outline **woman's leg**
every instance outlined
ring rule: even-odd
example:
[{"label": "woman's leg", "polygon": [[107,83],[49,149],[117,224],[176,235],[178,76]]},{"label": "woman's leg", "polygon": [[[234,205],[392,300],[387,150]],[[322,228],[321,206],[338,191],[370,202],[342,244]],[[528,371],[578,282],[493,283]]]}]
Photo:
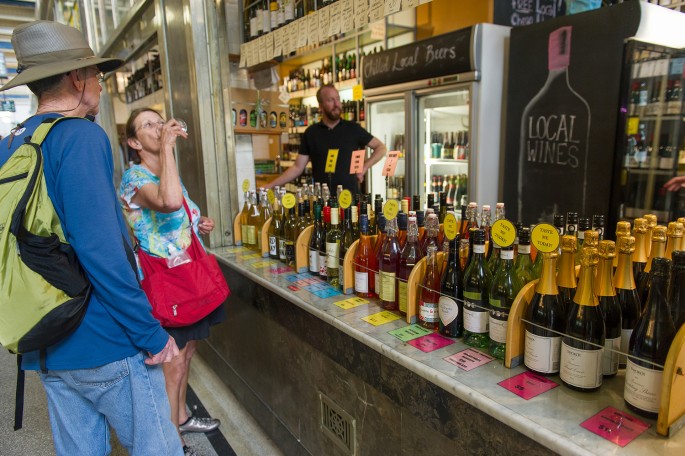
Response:
[{"label": "woman's leg", "polygon": [[185,423],[189,417],[185,408],[188,382],[190,363],[193,356],[197,348],[197,341],[193,340],[187,342],[183,355],[178,357],[183,359],[183,376],[181,379],[180,387],[178,391],[178,402],[179,406],[177,415],[178,423]]},{"label": "woman's leg", "polygon": [[179,421],[179,410],[183,409],[185,415],[185,402],[179,402],[181,388],[185,389],[185,385],[187,380],[186,369],[185,370],[186,363],[185,359],[189,344],[178,352],[180,353],[172,361],[162,364],[164,372],[165,384],[170,405],[172,422],[178,429]]}]

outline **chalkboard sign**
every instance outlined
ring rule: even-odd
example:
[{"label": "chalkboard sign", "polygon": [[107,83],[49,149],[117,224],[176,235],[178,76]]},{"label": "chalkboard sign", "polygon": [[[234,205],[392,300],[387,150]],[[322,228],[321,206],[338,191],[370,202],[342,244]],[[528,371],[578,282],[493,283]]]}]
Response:
[{"label": "chalkboard sign", "polygon": [[494,2],[494,23],[500,25],[515,26],[528,25],[565,15],[565,0],[499,0]]},{"label": "chalkboard sign", "polygon": [[475,27],[471,27],[374,54],[364,56],[362,64],[362,82],[365,89],[467,72],[475,70],[472,66],[473,57],[472,35]]}]

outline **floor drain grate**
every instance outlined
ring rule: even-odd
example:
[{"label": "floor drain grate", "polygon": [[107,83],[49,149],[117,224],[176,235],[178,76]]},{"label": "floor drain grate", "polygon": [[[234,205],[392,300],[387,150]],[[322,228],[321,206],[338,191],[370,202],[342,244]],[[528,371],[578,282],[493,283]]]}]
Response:
[{"label": "floor drain grate", "polygon": [[356,454],[355,447],[356,422],[353,417],[346,412],[329,398],[322,393],[319,394],[321,413],[321,426],[322,432],[347,454],[353,456]]}]

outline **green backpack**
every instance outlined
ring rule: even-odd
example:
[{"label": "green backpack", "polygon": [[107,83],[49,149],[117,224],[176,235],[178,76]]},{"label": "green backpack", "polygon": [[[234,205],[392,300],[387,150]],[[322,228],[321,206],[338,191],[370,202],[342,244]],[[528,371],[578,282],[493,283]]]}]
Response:
[{"label": "green backpack", "polygon": [[68,117],[45,119],[0,169],[0,344],[12,352],[20,354],[36,350],[41,350],[41,367],[45,370],[45,349],[71,334],[79,325],[85,314],[91,291],[91,286],[80,265],[73,249],[66,241],[58,216],[48,195],[43,169],[42,143],[54,125]]}]

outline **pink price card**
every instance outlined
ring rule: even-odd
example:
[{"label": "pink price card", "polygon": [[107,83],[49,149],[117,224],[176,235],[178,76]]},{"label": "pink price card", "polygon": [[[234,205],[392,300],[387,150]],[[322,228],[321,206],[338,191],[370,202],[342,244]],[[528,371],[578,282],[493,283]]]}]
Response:
[{"label": "pink price card", "polygon": [[366,150],[354,150],[352,154],[350,165],[350,174],[355,174],[363,172],[364,158]]},{"label": "pink price card", "polygon": [[426,353],[434,351],[454,343],[454,341],[435,333],[431,333],[431,334],[411,340],[407,343]]},{"label": "pink price card", "polygon": [[498,383],[501,386],[513,393],[527,400],[528,400],[556,387],[559,386],[558,383],[539,375],[529,372],[524,372]]},{"label": "pink price card", "polygon": [[385,162],[383,166],[382,176],[390,176],[390,177],[394,176],[395,171],[400,151],[388,151]]},{"label": "pink price card", "polygon": [[297,286],[293,285],[289,285],[287,288],[294,292],[299,291],[299,288]]},{"label": "pink price card", "polygon": [[445,361],[456,366],[465,371],[469,371],[494,360],[495,358],[474,349],[470,348],[444,358]]},{"label": "pink price card", "polygon": [[292,271],[292,268],[291,268],[284,266],[273,266],[269,268],[269,272],[272,274],[283,274],[283,273]]},{"label": "pink price card", "polygon": [[648,429],[650,425],[631,415],[618,410],[613,407],[607,407],[581,424],[582,427],[622,447],[624,447]]}]

